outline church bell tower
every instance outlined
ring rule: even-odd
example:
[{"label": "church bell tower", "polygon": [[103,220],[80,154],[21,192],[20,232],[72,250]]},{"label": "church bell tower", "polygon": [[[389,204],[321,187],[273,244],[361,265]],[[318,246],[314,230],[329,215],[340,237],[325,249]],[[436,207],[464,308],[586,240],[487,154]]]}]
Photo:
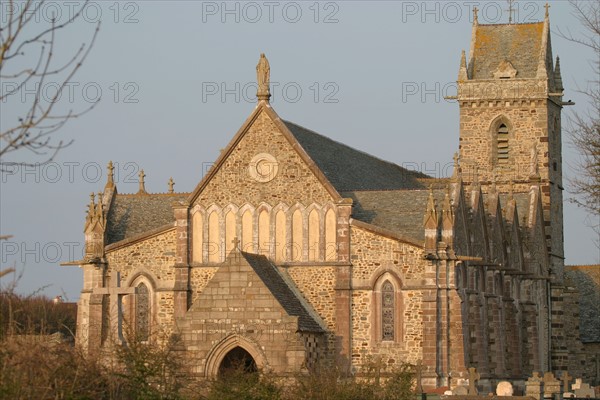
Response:
[{"label": "church bell tower", "polygon": [[561,113],[563,105],[563,87],[558,56],[553,63],[550,35],[548,4],[544,21],[535,23],[479,24],[475,7],[471,43],[468,60],[463,50],[458,79],[458,100],[460,111],[460,159],[465,184],[479,179],[485,192],[494,181],[499,193],[528,193],[533,182],[538,184],[542,192],[547,247],[551,266],[550,274],[555,282],[562,283],[564,275],[562,170]]}]

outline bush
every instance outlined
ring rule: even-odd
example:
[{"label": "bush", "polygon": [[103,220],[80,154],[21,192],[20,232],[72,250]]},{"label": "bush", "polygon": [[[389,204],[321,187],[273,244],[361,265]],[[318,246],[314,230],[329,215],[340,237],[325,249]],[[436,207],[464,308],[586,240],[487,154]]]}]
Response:
[{"label": "bush", "polygon": [[178,393],[181,386],[177,377],[184,375],[180,359],[174,351],[176,342],[157,337],[150,341],[130,340],[127,345],[115,346],[110,354],[98,354],[91,357],[81,353],[72,341],[63,338],[73,338],[76,321],[76,306],[62,303],[55,303],[51,300],[40,296],[23,296],[15,294],[11,289],[0,293],[0,398],[13,399],[100,399],[113,400],[126,399],[173,400],[181,398]]},{"label": "bush", "polygon": [[0,340],[7,335],[15,334],[44,335],[59,333],[66,338],[73,338],[76,329],[77,307],[75,303],[55,303],[51,300],[45,297],[38,295],[24,296],[16,294],[11,290],[0,291]]},{"label": "bush", "polygon": [[125,335],[131,339],[124,345],[112,347],[112,351],[91,356],[83,354],[71,342],[60,339],[65,335],[72,335],[75,329],[76,309],[39,296],[19,296],[10,291],[0,292],[0,398],[13,399],[118,400],[122,399],[169,400],[189,399],[224,400],[408,400],[415,397],[412,390],[414,375],[412,365],[405,364],[387,374],[381,373],[385,366],[379,361],[367,360],[359,377],[343,375],[330,368],[282,381],[266,373],[248,372],[247,366],[234,367],[218,379],[204,383],[203,391],[199,390],[200,386],[185,369],[182,357],[178,351],[178,341],[167,333],[157,333],[147,341],[137,340],[134,334]]},{"label": "bush", "polygon": [[364,373],[359,377],[344,377],[335,372],[324,372],[299,378],[289,399],[332,400],[390,400],[394,399],[407,400],[414,398],[413,383],[414,373],[411,364],[404,364],[387,374],[381,374],[379,369],[374,369],[371,364],[367,363]]},{"label": "bush", "polygon": [[200,397],[204,400],[278,400],[282,399],[282,387],[267,375],[256,372],[250,373],[240,368],[228,372],[228,373],[210,382],[208,389],[208,395]]},{"label": "bush", "polygon": [[154,337],[149,341],[131,340],[125,344],[116,348],[114,353],[115,357],[112,374],[117,377],[118,398],[148,400],[175,400],[181,398],[179,393],[183,385],[183,361],[176,351],[177,339],[173,338],[165,339],[166,333]]},{"label": "bush", "polygon": [[13,399],[108,399],[106,395],[108,383],[100,365],[93,360],[88,360],[82,357],[71,344],[60,343],[40,337],[15,335],[10,337],[5,337],[0,344],[0,398]]}]

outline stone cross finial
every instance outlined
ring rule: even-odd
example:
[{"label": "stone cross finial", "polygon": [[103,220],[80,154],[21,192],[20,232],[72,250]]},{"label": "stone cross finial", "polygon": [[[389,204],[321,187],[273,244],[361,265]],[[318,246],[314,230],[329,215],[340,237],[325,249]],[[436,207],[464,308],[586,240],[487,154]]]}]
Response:
[{"label": "stone cross finial", "polygon": [[458,152],[455,152],[453,158],[454,161],[453,174],[452,178],[455,180],[461,177],[462,173],[462,171],[460,165],[460,158]]},{"label": "stone cross finial", "polygon": [[174,181],[172,177],[170,177],[168,184],[169,190],[168,188],[168,193],[174,193],[174,185],[175,185]]},{"label": "stone cross finial", "polygon": [[544,7],[545,7],[545,18],[548,19],[549,17],[549,8],[552,7],[548,4],[550,3],[546,3]]},{"label": "stone cross finial", "polygon": [[239,249],[239,246],[240,242],[237,236],[235,237],[234,237],[232,241],[233,247],[235,249]]},{"label": "stone cross finial", "polygon": [[570,392],[569,383],[573,378],[569,375],[568,371],[565,371],[561,376],[561,380],[563,383],[563,392]]},{"label": "stone cross finial", "polygon": [[139,189],[138,193],[146,193],[145,186],[145,176],[146,176],[143,169],[139,171]]},{"label": "stone cross finial", "polygon": [[478,13],[479,9],[475,6],[473,9],[473,20],[476,25],[478,22]]},{"label": "stone cross finial", "polygon": [[109,187],[114,186],[114,167],[112,161],[109,161],[108,165],[107,166],[107,182],[106,187]]},{"label": "stone cross finial", "polygon": [[257,82],[258,86],[257,97],[259,101],[262,100],[268,101],[271,96],[269,87],[270,83],[270,66],[268,61],[264,53],[261,53],[259,62],[256,67],[257,75]]},{"label": "stone cross finial", "polygon": [[478,395],[478,392],[476,387],[476,383],[480,378],[480,374],[475,370],[477,369],[473,367],[469,368],[469,384],[468,395],[472,395],[474,396]]},{"label": "stone cross finial", "polygon": [[507,0],[508,4],[509,2],[509,7],[507,11],[508,11],[509,15],[509,24],[512,24],[512,20],[513,14],[516,10],[514,10],[513,6],[514,0]]}]

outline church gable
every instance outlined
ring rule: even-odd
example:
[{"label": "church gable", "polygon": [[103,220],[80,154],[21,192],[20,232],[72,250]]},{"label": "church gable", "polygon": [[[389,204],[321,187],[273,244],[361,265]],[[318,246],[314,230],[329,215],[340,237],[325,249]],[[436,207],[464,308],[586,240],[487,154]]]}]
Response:
[{"label": "church gable", "polygon": [[291,206],[299,202],[324,204],[339,199],[338,194],[316,167],[311,168],[306,157],[302,157],[302,150],[292,139],[270,106],[261,103],[244,126],[237,134],[210,171],[191,196],[192,206],[198,204],[207,208],[214,204],[224,207],[229,204],[235,204],[241,207],[247,203],[255,207],[265,201],[272,206],[283,203]]}]

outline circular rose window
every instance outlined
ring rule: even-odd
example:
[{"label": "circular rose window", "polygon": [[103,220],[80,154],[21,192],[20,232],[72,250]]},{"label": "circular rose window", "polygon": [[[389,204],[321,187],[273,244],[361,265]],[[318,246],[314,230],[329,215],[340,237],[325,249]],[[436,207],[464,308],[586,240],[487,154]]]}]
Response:
[{"label": "circular rose window", "polygon": [[276,158],[270,154],[266,153],[260,153],[253,157],[250,163],[249,168],[249,173],[252,178],[259,182],[265,183],[270,181],[274,179],[277,174],[278,170],[278,164]]}]

